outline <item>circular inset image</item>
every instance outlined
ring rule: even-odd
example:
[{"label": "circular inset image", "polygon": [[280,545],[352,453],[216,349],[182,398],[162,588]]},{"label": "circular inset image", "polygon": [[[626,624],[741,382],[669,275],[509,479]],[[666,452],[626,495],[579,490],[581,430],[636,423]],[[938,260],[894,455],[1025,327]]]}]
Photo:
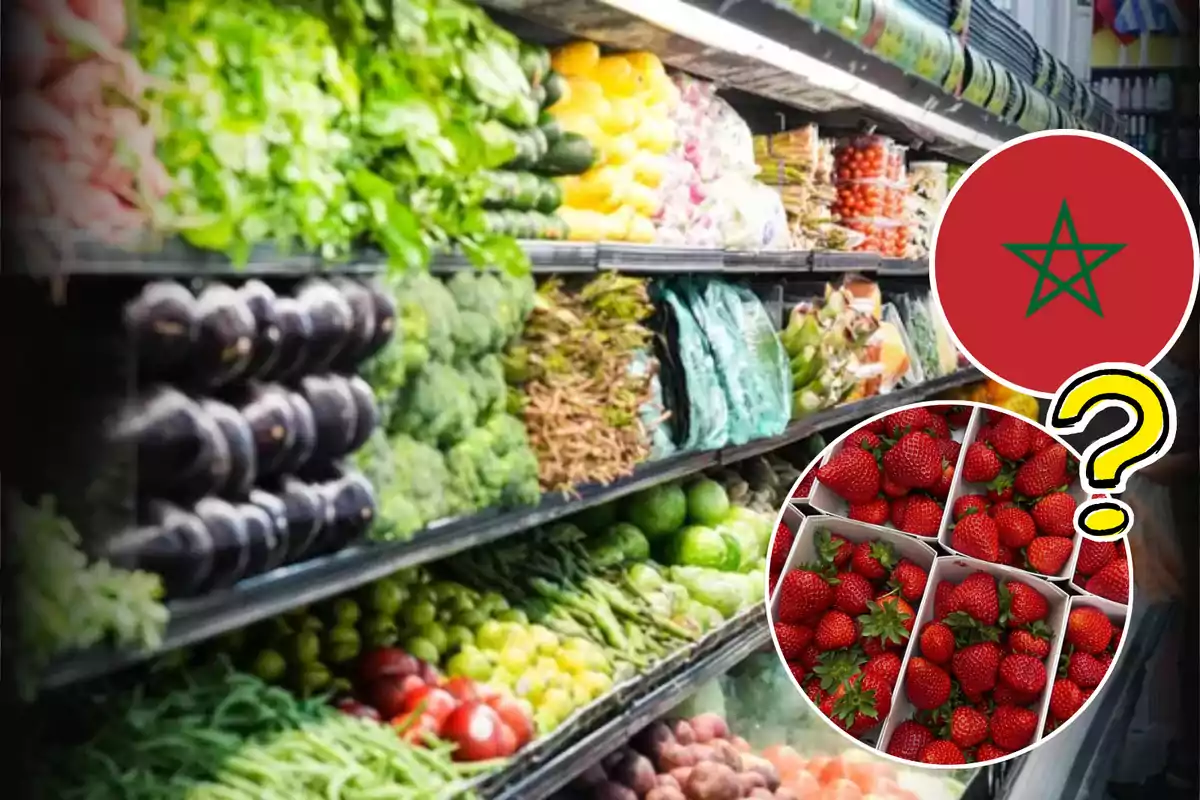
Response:
[{"label": "circular inset image", "polygon": [[992,406],[944,402],[907,406],[861,424],[836,439],[806,470],[781,513],[770,549],[767,602],[775,646],[796,685],[832,727],[861,745],[886,756],[928,766],[980,765],[1014,757],[1047,740],[1079,714],[1106,678],[1119,653],[1132,590],[1132,564],[1124,540],[1101,542],[1084,536],[1074,528],[1075,508],[1087,498],[1078,481],[1079,454],[1039,425]]}]

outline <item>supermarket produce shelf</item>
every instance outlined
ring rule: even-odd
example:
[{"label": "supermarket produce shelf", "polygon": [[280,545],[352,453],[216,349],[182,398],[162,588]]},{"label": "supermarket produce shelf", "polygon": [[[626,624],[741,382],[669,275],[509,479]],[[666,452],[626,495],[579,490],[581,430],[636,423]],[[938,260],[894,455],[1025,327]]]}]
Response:
[{"label": "supermarket produce shelf", "polygon": [[970,367],[926,383],[819,412],[790,425],[781,435],[723,449],[677,455],[640,466],[633,475],[605,486],[585,486],[573,497],[559,495],[547,496],[535,507],[504,511],[494,510],[432,524],[407,542],[364,544],[252,578],[232,588],[198,598],[173,601],[169,606],[171,617],[161,649],[153,652],[98,648],[61,659],[50,667],[43,679],[43,686],[52,689],[96,678],[149,659],[158,652],[189,646],[293,609],[343,593],[407,568],[431,562],[542,525],[655,485],[688,476],[718,465],[732,463],[781,448],[822,430],[838,427],[899,405],[928,399],[943,391],[982,379],[978,371]]},{"label": "supermarket produce shelf", "polygon": [[621,702],[598,719],[590,716],[581,719],[582,725],[566,726],[532,752],[514,761],[511,766],[489,777],[482,785],[480,794],[489,800],[544,800],[623,745],[637,732],[673,709],[706,683],[720,676],[749,656],[769,645],[770,635],[764,607],[757,606],[727,623],[696,646],[643,675],[633,682],[628,696],[612,698]]}]

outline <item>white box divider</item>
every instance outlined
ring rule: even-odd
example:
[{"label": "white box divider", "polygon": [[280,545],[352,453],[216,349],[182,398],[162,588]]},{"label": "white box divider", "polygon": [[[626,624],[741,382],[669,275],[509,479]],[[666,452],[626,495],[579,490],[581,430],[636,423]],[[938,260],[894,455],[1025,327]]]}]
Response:
[{"label": "white box divider", "polygon": [[[965,459],[967,447],[976,440],[979,429],[984,424],[985,410],[976,406],[967,428],[959,464],[946,505],[938,540],[945,549],[952,553],[962,555],[952,546],[953,506],[959,497],[972,494],[986,495],[987,489],[985,484],[970,483],[964,480],[962,474],[962,465]],[[1080,533],[1076,530],[1073,540],[1072,554],[1058,574],[1050,575],[1023,570],[1018,571],[1052,580],[1068,580],[1072,574],[1079,547]],[[1077,479],[1069,486],[1069,492],[1078,504],[1085,502],[1088,496]]]},{"label": "white box divider", "polygon": [[981,571],[990,574],[1000,583],[1015,580],[1032,587],[1048,600],[1049,610],[1045,623],[1053,630],[1050,653],[1045,662],[1047,673],[1047,683],[1037,706],[1040,710],[1038,726],[1031,744],[1040,740],[1046,717],[1058,656],[1061,650],[1070,599],[1065,591],[1051,583],[1025,571],[960,556],[944,556],[936,559],[928,579],[926,595],[919,610],[909,646],[906,651],[891,710],[879,738],[877,749],[886,752],[891,737],[899,723],[912,718],[914,710],[903,688],[909,662],[914,655],[918,655],[917,641],[924,626],[932,621],[934,608],[932,599],[939,581],[949,581],[956,585],[973,573]]},{"label": "white box divider", "polygon": [[[797,531],[796,538],[783,571],[784,575],[800,566],[817,560],[815,536],[818,531],[823,530],[842,536],[852,543],[882,541],[892,544],[900,558],[908,558],[930,574],[939,555],[933,546],[915,537],[891,529],[833,516],[814,515],[804,517]],[[932,603],[933,583],[927,582],[926,591],[914,612],[919,619],[921,609],[928,603]],[[772,636],[774,642],[774,624],[778,611],[778,590],[771,600],[771,614]],[[901,663],[906,664],[914,637],[910,637]],[[899,681],[892,699],[894,705],[900,687]],[[784,510],[787,521],[789,512],[799,515],[789,508]]]},{"label": "white box divider", "polygon": [[[1128,608],[1122,604],[1093,595],[1069,596],[1067,614],[1076,608],[1089,607],[1099,609],[1122,631],[1121,646],[1125,644],[1124,633],[1128,617]],[[1063,628],[1063,635],[1055,637],[1051,651],[1051,663],[1055,669],[1049,673],[1048,683],[1051,687],[1057,676],[1057,666],[1066,645],[1065,632],[1066,622],[1064,617]],[[1049,691],[1044,698],[1039,719],[1038,735],[1040,739],[1048,717],[1050,702]],[[1103,687],[1115,670],[1120,651],[1118,651],[1099,688]],[[1071,719],[1079,716],[1092,699],[1090,698]],[[1099,692],[1093,692],[1093,697]]]},{"label": "white box divider", "polygon": [[[814,483],[808,502],[814,508],[826,514],[847,517],[849,512],[849,503],[826,486],[823,486],[818,478]],[[955,466],[955,476],[950,497],[953,498],[953,486],[958,483],[965,450],[965,437],[971,433],[971,424],[980,413],[980,408],[974,407],[968,427],[952,430],[952,437],[963,445],[958,462]],[[939,536],[920,536],[899,531],[888,523],[885,527],[889,530],[930,543],[938,540]],[[822,467],[842,449],[845,440],[841,439],[826,455],[821,462]],[[944,506],[941,530],[945,529],[950,516],[951,502],[949,498]],[[951,401],[934,405],[954,405]],[[863,426],[859,425],[853,431]]]}]

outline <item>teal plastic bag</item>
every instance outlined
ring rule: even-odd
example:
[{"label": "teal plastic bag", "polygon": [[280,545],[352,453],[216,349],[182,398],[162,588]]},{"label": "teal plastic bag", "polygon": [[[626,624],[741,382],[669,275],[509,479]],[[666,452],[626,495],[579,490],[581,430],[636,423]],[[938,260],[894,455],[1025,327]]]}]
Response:
[{"label": "teal plastic bag", "polygon": [[683,452],[720,448],[728,442],[728,409],[725,395],[716,372],[714,357],[703,329],[689,309],[687,302],[670,287],[659,285],[661,299],[672,308],[678,331],[677,350],[683,370],[687,397],[688,424],[682,441],[675,442]]}]

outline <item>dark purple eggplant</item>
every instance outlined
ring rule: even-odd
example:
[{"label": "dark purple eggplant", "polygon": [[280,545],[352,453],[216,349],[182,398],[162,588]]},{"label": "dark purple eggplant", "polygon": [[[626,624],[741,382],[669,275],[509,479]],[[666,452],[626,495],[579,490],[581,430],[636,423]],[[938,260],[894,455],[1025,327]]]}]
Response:
[{"label": "dark purple eggplant", "polygon": [[347,377],[347,384],[353,398],[356,410],[356,422],[354,434],[348,446],[347,452],[354,452],[366,443],[379,423],[379,413],[374,393],[369,384],[359,376]]},{"label": "dark purple eggplant", "polygon": [[110,438],[116,445],[135,448],[139,486],[145,494],[163,493],[185,481],[211,472],[215,460],[219,461],[218,443],[214,441],[211,421],[198,404],[173,387],[154,387],[123,410],[111,430]]},{"label": "dark purple eggplant", "polygon": [[295,425],[295,434],[293,442],[279,472],[293,474],[302,470],[316,452],[317,442],[317,433],[315,417],[312,409],[304,398],[299,393],[289,392],[288,399],[292,408]]},{"label": "dark purple eggplant", "polygon": [[225,440],[229,454],[230,466],[226,480],[214,492],[219,495],[239,499],[245,498],[253,487],[257,477],[257,456],[254,432],[245,416],[230,405],[214,400],[204,400],[201,408],[216,422]]},{"label": "dark purple eggplant", "polygon": [[254,439],[257,459],[257,471],[259,476],[275,474],[281,471],[294,444],[296,423],[288,391],[277,385],[252,384],[230,398],[248,423]]},{"label": "dark purple eggplant", "polygon": [[360,355],[360,363],[379,352],[391,339],[395,332],[397,309],[393,294],[380,280],[373,280],[365,286],[371,294],[374,306],[375,330],[370,344]]},{"label": "dark purple eggplant", "polygon": [[193,510],[206,527],[212,540],[213,556],[213,569],[203,588],[207,591],[231,587],[245,575],[250,562],[250,549],[247,529],[243,517],[235,507],[226,501],[213,497],[205,497],[196,503]]},{"label": "dark purple eggplant", "polygon": [[334,371],[345,374],[352,374],[361,362],[374,340],[376,324],[375,315],[375,302],[369,289],[360,282],[343,278],[335,282],[335,286],[343,295],[352,310],[352,324],[347,344],[333,361],[332,367]]},{"label": "dark purple eggplant", "polygon": [[176,374],[192,354],[198,335],[198,306],[195,298],[187,288],[175,281],[157,281],[145,285],[139,295],[124,307],[124,325],[133,340],[139,366],[153,376]]},{"label": "dark purple eggplant", "polygon": [[250,310],[255,320],[255,333],[251,358],[245,370],[245,376],[251,378],[266,374],[274,364],[279,355],[282,336],[276,305],[277,299],[273,290],[260,280],[250,280],[239,288],[238,292]]},{"label": "dark purple eggplant", "polygon": [[221,427],[213,416],[204,411],[202,406],[200,417],[204,434],[209,444],[207,448],[210,456],[203,468],[180,478],[168,486],[164,486],[162,495],[186,505],[206,496],[217,492],[228,483],[232,475],[233,459],[229,443]]},{"label": "dark purple eggplant", "polygon": [[211,573],[214,559],[212,539],[207,528],[198,516],[164,501],[152,501],[147,507],[142,526],[123,532],[108,540],[102,555],[115,566],[132,570],[139,569],[154,573],[161,577],[168,598],[189,597],[199,592]]},{"label": "dark purple eggplant", "polygon": [[256,319],[245,301],[230,285],[212,284],[203,290],[198,299],[198,336],[191,371],[202,386],[213,387],[224,386],[239,378],[250,364],[256,332]]},{"label": "dark purple eggplant", "polygon": [[240,515],[246,530],[248,549],[248,563],[243,577],[246,578],[261,574],[269,570],[273,555],[280,550],[274,522],[266,510],[252,503],[243,503],[236,506],[236,510]]},{"label": "dark purple eggplant", "polygon": [[346,379],[336,375],[308,375],[300,381],[300,392],[313,411],[317,434],[317,447],[313,458],[331,462],[349,452],[357,431],[357,407],[354,396]]},{"label": "dark purple eggplant", "polygon": [[325,553],[340,550],[365,535],[376,513],[376,500],[373,487],[364,476],[356,472],[349,472],[340,479],[320,485],[320,491],[331,511],[331,521],[323,532],[318,551]]},{"label": "dark purple eggplant", "polygon": [[323,496],[316,487],[290,477],[286,477],[280,481],[277,494],[286,506],[289,534],[287,564],[306,558],[313,550],[329,520],[329,509]]},{"label": "dark purple eggplant", "polygon": [[314,280],[305,284],[298,293],[297,300],[312,322],[312,331],[306,369],[310,373],[324,372],[330,367],[336,357],[350,344],[354,321],[353,311],[345,296],[331,284],[323,280]]},{"label": "dark purple eggplant", "polygon": [[250,493],[249,502],[253,505],[263,510],[268,516],[273,527],[275,547],[268,555],[264,571],[270,571],[284,564],[288,555],[290,536],[287,504],[277,495],[256,488]]},{"label": "dark purple eggplant", "polygon": [[280,298],[273,304],[280,332],[280,338],[277,356],[273,364],[260,376],[268,379],[286,381],[296,378],[307,370],[311,339],[313,334],[313,324],[307,312],[295,298]]}]

